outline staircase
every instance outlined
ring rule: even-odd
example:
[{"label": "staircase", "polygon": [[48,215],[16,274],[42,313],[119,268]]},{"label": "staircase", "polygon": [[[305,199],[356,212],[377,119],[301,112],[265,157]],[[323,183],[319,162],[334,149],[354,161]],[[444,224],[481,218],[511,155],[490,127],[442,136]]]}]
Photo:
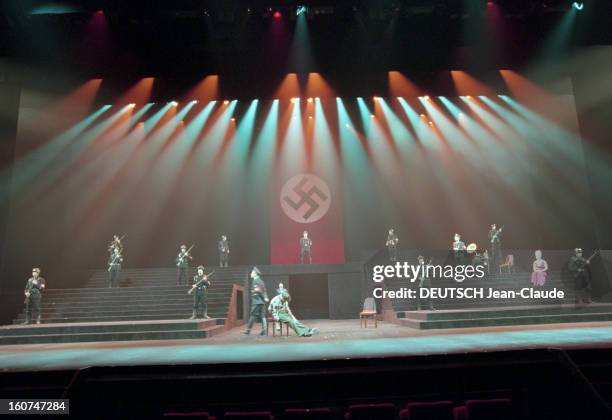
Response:
[{"label": "staircase", "polygon": [[[603,303],[587,305],[574,305],[575,294],[572,286],[563,281],[560,272],[550,271],[545,285],[537,290],[551,290],[555,288],[563,291],[565,295],[562,299],[524,299],[519,296],[515,298],[493,299],[486,297],[488,288],[500,291],[519,291],[523,288],[531,286],[530,279],[531,273],[527,272],[496,274],[481,279],[467,280],[459,284],[452,279],[431,280],[431,287],[441,288],[458,287],[481,287],[485,289],[485,298],[465,299],[452,298],[432,300],[436,311],[426,310],[417,311],[417,299],[390,299],[397,322],[402,325],[418,329],[433,329],[545,324],[583,322],[612,321],[612,305]],[[417,290],[416,284],[404,279],[387,279],[385,283],[386,290],[398,290],[404,287]]]},{"label": "staircase", "polygon": [[[12,344],[62,342],[161,339],[205,338],[222,329],[227,316],[234,285],[244,285],[249,271],[246,267],[217,268],[211,279],[212,285],[208,291],[208,314],[211,320],[189,320],[192,314],[193,296],[188,294],[189,285],[176,285],[176,268],[138,269],[123,269],[118,287],[108,288],[108,272],[96,271],[83,287],[70,289],[49,289],[44,292],[41,307],[43,325],[16,325],[0,328],[0,344]],[[25,309],[12,323],[22,324],[25,319]]]}]

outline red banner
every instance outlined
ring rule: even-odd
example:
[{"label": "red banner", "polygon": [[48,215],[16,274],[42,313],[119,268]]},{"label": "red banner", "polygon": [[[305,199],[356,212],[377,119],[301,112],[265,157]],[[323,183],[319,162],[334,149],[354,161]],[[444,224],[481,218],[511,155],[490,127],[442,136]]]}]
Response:
[{"label": "red banner", "polygon": [[305,230],[312,241],[311,255],[313,264],[345,263],[344,240],[342,217],[342,197],[338,186],[319,176],[312,173],[299,173],[280,178],[273,189],[273,201],[271,211],[271,264],[300,264],[300,240]]}]

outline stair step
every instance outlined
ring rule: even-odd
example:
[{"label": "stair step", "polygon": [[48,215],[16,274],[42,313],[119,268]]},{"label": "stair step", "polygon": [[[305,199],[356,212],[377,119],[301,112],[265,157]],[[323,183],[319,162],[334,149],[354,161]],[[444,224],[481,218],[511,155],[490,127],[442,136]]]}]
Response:
[{"label": "stair step", "polygon": [[213,326],[199,330],[177,331],[169,330],[171,331],[120,332],[98,333],[86,333],[68,334],[46,335],[0,337],[0,345],[30,344],[87,342],[120,341],[153,340],[203,339],[212,336],[215,331],[223,330],[223,326]]},{"label": "stair step", "polygon": [[0,327],[0,337],[8,336],[23,335],[32,336],[30,335],[65,334],[73,334],[83,332],[144,332],[148,331],[173,330],[179,331],[184,330],[188,330],[201,329],[206,327],[224,324],[225,318],[214,318],[207,320],[178,320],[174,321],[170,320],[161,321],[141,321],[109,323],[78,323],[25,325]]}]

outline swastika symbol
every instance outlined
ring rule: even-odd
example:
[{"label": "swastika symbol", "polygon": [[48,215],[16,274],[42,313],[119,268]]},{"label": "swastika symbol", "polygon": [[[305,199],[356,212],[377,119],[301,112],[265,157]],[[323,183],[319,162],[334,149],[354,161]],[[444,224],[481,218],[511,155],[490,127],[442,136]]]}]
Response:
[{"label": "swastika symbol", "polygon": [[318,176],[311,174],[299,174],[289,179],[282,188],[280,198],[282,207],[285,214],[294,221],[300,223],[312,223],[318,221],[326,214],[330,207],[331,201],[331,194],[328,185]]}]

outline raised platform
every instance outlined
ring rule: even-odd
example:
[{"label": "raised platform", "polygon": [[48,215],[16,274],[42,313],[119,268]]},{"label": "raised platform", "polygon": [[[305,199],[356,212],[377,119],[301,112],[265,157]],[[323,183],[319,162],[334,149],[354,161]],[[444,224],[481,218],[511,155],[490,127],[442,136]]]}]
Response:
[{"label": "raised platform", "polygon": [[208,319],[204,320],[176,320],[154,321],[112,322],[63,323],[32,325],[14,325],[0,327],[0,345],[31,344],[92,342],[150,340],[168,340],[201,339],[208,338],[225,330],[224,325],[225,319]]},{"label": "raised platform", "polygon": [[[473,287],[491,288],[495,290],[502,290],[519,292],[522,288],[531,287],[531,272],[519,272],[515,273],[494,274],[482,279],[458,283],[452,279],[431,279],[431,286],[438,288]],[[526,300],[519,297],[502,299],[497,298],[457,299],[452,297],[445,299],[436,299],[434,303],[437,309],[465,309],[470,310],[476,308],[525,306]],[[564,299],[532,299],[528,301],[530,306],[570,304],[574,302],[575,296],[573,288],[568,286],[562,277],[561,272],[551,270],[545,285],[541,290],[550,290],[554,288],[564,291]],[[417,299],[394,299],[390,301],[396,312],[412,311],[416,309]],[[386,290],[398,290],[402,288],[417,289],[417,284],[404,279],[389,279],[385,281]]]},{"label": "raised platform", "polygon": [[[95,272],[82,288],[66,289],[49,289],[45,291],[42,303],[42,315],[43,323],[64,323],[77,322],[82,323],[157,320],[186,320],[191,316],[193,296],[186,293],[190,287],[186,285],[176,285],[176,268],[156,268],[152,269],[126,269],[122,271],[119,287],[108,288],[108,273],[103,270]],[[208,315],[213,318],[226,318],[229,304],[234,285],[243,285],[247,275],[247,269],[243,267],[233,268],[217,269],[211,279],[212,285],[208,294]],[[13,323],[22,323],[26,317],[23,311]]]},{"label": "raised platform", "polygon": [[400,325],[424,330],[431,329],[465,328],[478,327],[547,324],[612,321],[612,304],[567,305],[538,305],[514,307],[495,307],[468,309],[425,311],[401,311],[396,313]]}]

